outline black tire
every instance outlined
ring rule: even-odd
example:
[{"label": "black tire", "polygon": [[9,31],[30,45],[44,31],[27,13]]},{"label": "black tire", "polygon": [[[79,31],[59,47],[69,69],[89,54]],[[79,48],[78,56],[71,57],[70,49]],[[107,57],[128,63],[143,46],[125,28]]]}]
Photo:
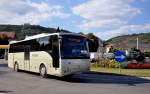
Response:
[{"label": "black tire", "polygon": [[47,76],[47,71],[45,65],[41,65],[40,68],[40,76],[44,78],[48,77]]},{"label": "black tire", "polygon": [[15,63],[14,66],[14,71],[19,72],[19,68],[18,63]]}]

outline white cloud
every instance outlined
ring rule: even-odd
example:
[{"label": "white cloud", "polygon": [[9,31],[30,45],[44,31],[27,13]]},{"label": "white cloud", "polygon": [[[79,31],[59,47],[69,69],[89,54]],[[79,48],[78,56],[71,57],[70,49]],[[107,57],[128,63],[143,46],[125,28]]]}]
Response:
[{"label": "white cloud", "polygon": [[[130,24],[130,20],[142,12],[139,8],[137,8],[132,5],[136,0],[89,0],[86,2],[73,7],[72,9],[73,13],[83,18],[83,22],[82,20],[80,25],[79,23],[78,25],[83,31],[87,33],[88,30],[92,31],[94,29],[100,29],[101,31],[101,32],[94,32],[95,35],[100,37],[101,39],[106,40],[113,37],[121,35],[129,34],[138,33],[150,32],[150,24],[148,23],[143,24],[139,25]],[[140,1],[144,2],[145,1],[139,0]],[[105,31],[102,32],[102,30],[103,30]]]},{"label": "white cloud", "polygon": [[144,33],[149,31],[150,33],[150,24],[146,24],[142,25],[126,25],[114,30],[103,32],[94,32],[94,34],[98,36],[104,40],[106,40],[113,37],[123,35],[135,33]]},{"label": "white cloud", "polygon": [[0,3],[0,23],[3,24],[21,24],[25,23],[38,24],[43,21],[50,20],[55,17],[62,18],[70,17],[69,16],[69,14],[63,12],[63,7],[62,7],[58,5],[53,6],[53,5],[51,6],[44,2],[39,3],[33,2],[29,0],[1,0]]},{"label": "white cloud", "polygon": [[108,28],[106,29],[110,28],[108,29],[112,28],[110,29],[115,28],[116,28],[124,24],[126,24],[126,22],[124,22],[118,19],[103,19],[99,20],[92,20],[88,22],[89,21],[82,22],[84,23],[79,25],[79,27],[82,29],[87,30],[91,28]]},{"label": "white cloud", "polygon": [[134,2],[134,0],[90,0],[82,4],[76,6],[72,8],[73,13],[80,16],[86,20],[80,26],[80,28],[84,29],[97,28],[106,28],[115,27],[115,28],[119,27],[128,23],[128,21],[136,15],[142,12],[139,9],[132,6],[131,5],[132,2]]}]

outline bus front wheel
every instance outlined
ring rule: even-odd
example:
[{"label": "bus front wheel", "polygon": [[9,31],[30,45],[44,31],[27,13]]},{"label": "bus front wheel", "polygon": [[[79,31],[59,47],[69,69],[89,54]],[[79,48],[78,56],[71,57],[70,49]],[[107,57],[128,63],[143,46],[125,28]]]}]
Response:
[{"label": "bus front wheel", "polygon": [[47,73],[46,68],[44,65],[41,65],[40,68],[40,76],[43,76],[41,77],[46,78],[47,77]]}]

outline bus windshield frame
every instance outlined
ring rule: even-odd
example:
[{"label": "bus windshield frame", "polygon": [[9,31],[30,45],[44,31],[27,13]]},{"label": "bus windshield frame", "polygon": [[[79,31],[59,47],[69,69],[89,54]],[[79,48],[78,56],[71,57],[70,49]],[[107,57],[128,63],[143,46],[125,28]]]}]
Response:
[{"label": "bus windshield frame", "polygon": [[61,58],[64,59],[88,59],[90,58],[88,49],[87,44],[87,40],[86,38],[82,36],[72,35],[61,35]]}]

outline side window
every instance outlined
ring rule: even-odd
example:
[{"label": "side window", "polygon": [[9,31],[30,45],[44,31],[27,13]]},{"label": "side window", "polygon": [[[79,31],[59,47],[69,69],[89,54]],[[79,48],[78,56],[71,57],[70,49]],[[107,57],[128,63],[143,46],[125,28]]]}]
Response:
[{"label": "side window", "polygon": [[42,51],[48,51],[52,50],[52,42],[50,37],[44,37],[39,39],[40,49]]},{"label": "side window", "polygon": [[20,43],[15,43],[10,45],[9,51],[10,53],[17,52],[24,52],[25,44],[25,42],[18,42]]},{"label": "side window", "polygon": [[25,42],[22,42],[17,45],[18,52],[24,52],[24,46],[25,48],[24,43]]},{"label": "side window", "polygon": [[9,50],[10,53],[18,52],[19,51],[18,47],[19,49],[19,45],[17,44],[11,44]]},{"label": "side window", "polygon": [[[32,47],[30,47],[30,51],[39,51],[40,49],[40,45],[38,41],[40,40],[38,39],[35,39],[28,41],[28,44]],[[33,46],[31,46],[31,45],[32,45]]]},{"label": "side window", "polygon": [[21,44],[19,43],[15,43],[17,44],[13,44],[13,52],[21,52],[22,50]]}]

